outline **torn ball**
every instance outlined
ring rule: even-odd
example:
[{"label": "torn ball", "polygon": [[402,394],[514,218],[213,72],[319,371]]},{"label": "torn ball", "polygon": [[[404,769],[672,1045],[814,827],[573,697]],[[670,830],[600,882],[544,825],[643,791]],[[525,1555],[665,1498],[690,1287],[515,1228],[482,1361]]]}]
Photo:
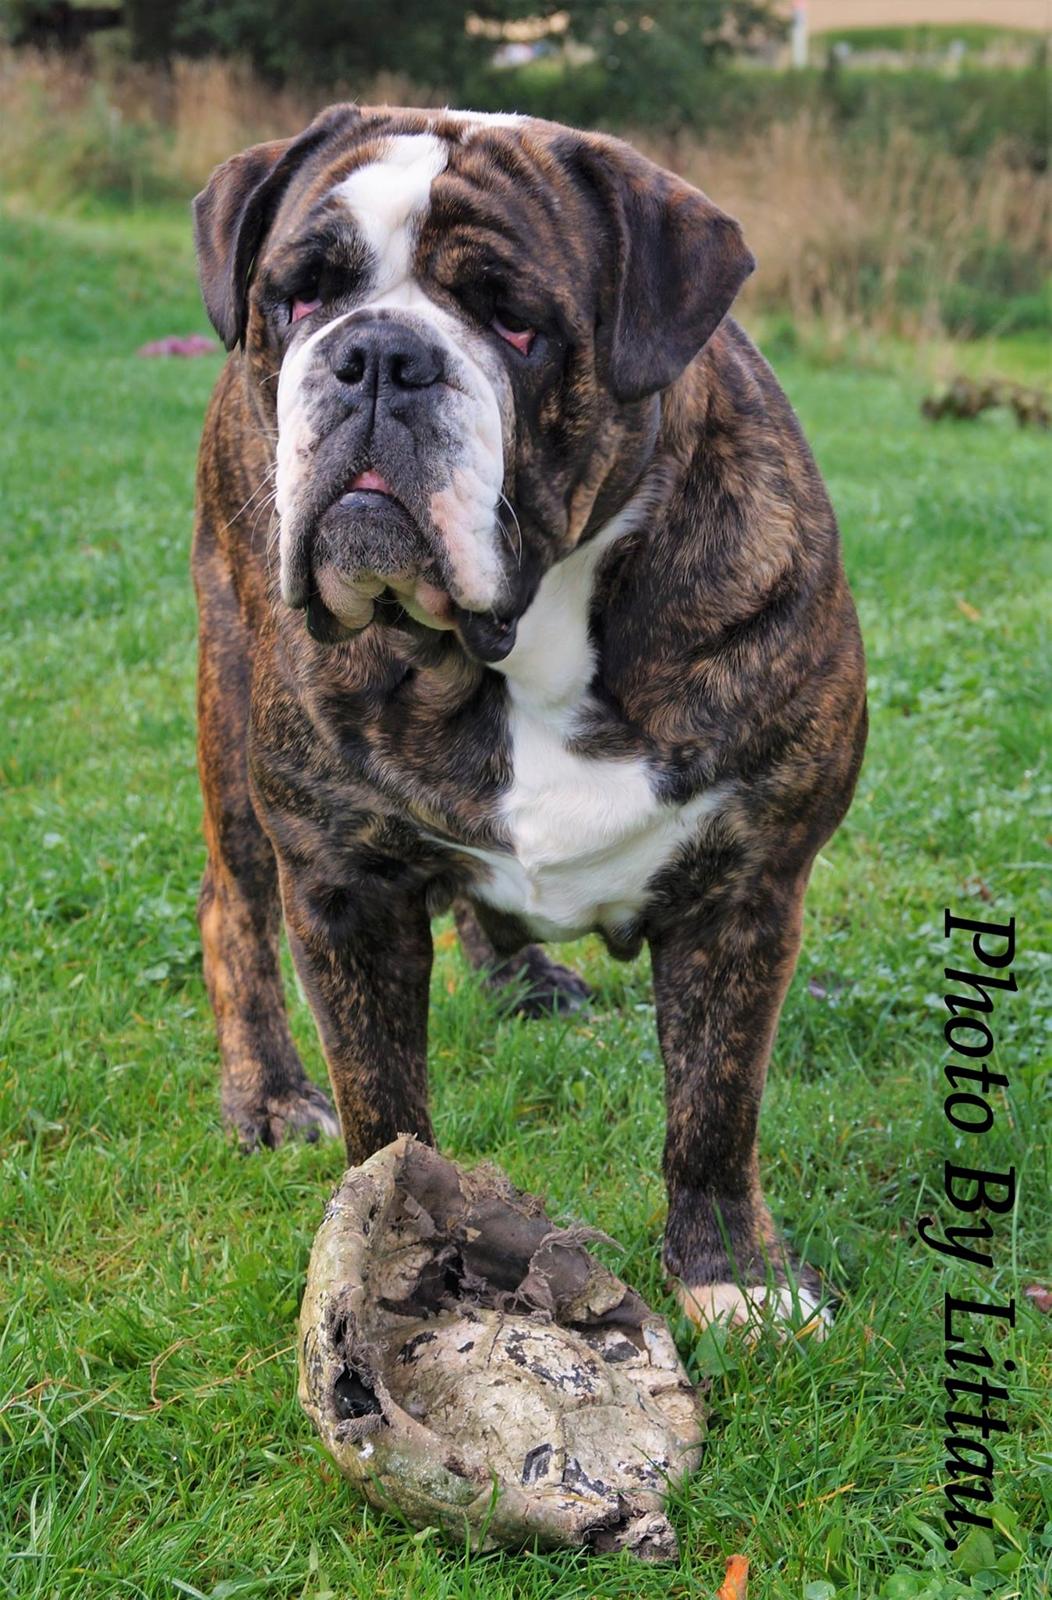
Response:
[{"label": "torn ball", "polygon": [[467,1171],[406,1135],[347,1173],[330,1201],[313,1247],[300,1319],[300,1399],[341,1471],[380,1509],[396,1510],[417,1525],[441,1525],[478,1548],[527,1544],[630,1550],[646,1560],[674,1559],[677,1541],[664,1509],[665,1495],[698,1464],[703,1434],[701,1404],[681,1365],[666,1323],[585,1248],[601,1236],[583,1227],[556,1227],[535,1197],[518,1190],[492,1166]]}]

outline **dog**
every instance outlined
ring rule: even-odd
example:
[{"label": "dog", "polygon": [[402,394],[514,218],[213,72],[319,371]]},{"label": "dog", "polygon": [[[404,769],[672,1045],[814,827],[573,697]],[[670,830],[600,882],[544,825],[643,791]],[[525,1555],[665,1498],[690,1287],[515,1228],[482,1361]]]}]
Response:
[{"label": "dog", "polygon": [[[765,361],[727,312],[754,263],[738,225],[702,193],[616,139],[528,117],[334,105],[297,137],[254,147],[222,164],[193,206],[204,305],[230,354],[208,409],[199,461],[193,571],[199,610],[199,756],[208,858],[199,905],[206,982],[218,1029],[224,1116],[248,1146],[341,1133],[354,1164],[405,1131],[430,1142],[426,1056],[432,918],[452,907],[467,957],[536,1011],[581,1005],[588,990],[539,946],[596,931],[620,958],[649,946],[667,1095],[665,1263],[682,1306],[696,1322],[813,1312],[823,1294],[818,1276],[782,1245],[763,1198],[757,1160],[757,1119],[777,1021],[799,948],[803,896],[814,857],[847,812],[867,731],[863,655],[832,508],[794,414]],[[302,1070],[286,1021],[279,962],[281,918],[327,1057],[336,1110]]]}]

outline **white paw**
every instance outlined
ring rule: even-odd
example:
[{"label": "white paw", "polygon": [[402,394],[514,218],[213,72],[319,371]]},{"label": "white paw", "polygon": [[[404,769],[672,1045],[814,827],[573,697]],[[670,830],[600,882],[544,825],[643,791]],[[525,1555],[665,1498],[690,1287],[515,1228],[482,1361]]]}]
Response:
[{"label": "white paw", "polygon": [[755,1329],[768,1320],[775,1322],[780,1338],[792,1332],[798,1337],[824,1338],[833,1321],[828,1306],[821,1306],[818,1297],[801,1285],[796,1288],[776,1287],[769,1291],[764,1285],[744,1289],[732,1283],[692,1286],[677,1284],[675,1290],[676,1297],[683,1311],[702,1330],[714,1323],[743,1326],[750,1325]]}]

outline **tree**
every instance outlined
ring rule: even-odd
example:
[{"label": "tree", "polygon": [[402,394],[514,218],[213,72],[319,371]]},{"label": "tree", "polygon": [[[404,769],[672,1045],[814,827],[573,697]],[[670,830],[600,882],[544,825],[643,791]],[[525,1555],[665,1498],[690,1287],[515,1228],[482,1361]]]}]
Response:
[{"label": "tree", "polygon": [[464,23],[472,13],[498,22],[537,11],[537,0],[424,0],[253,0],[130,0],[124,1],[135,54],[148,59],[168,59],[172,54],[237,56],[248,61],[265,77],[273,82],[330,83],[340,80],[364,83],[380,72],[396,73],[426,88],[454,88],[474,72],[482,71],[493,49],[492,41],[469,33]]},{"label": "tree", "polygon": [[[166,60],[175,54],[200,55],[212,53],[242,57],[272,82],[366,84],[380,72],[395,73],[428,90],[446,92],[453,101],[497,98],[509,80],[491,72],[495,27],[533,17],[552,43],[582,46],[588,62],[580,73],[570,72],[563,82],[573,100],[573,78],[588,79],[606,120],[689,118],[704,73],[740,46],[785,33],[768,0],[548,0],[421,0],[188,0],[124,0],[134,53],[145,59]],[[529,98],[531,83],[527,76],[513,82],[520,104]],[[469,17],[490,26],[467,27]]]},{"label": "tree", "polygon": [[82,0],[6,0],[0,0],[0,29],[12,45],[77,52],[95,33],[121,26],[122,20],[120,0],[102,0],[95,5]]},{"label": "tree", "polygon": [[754,47],[785,35],[786,25],[766,0],[567,0],[564,9],[570,13],[569,35],[594,53],[592,71],[602,103],[602,120],[617,124],[636,119],[649,123],[694,120],[699,95],[711,70],[745,47]]}]

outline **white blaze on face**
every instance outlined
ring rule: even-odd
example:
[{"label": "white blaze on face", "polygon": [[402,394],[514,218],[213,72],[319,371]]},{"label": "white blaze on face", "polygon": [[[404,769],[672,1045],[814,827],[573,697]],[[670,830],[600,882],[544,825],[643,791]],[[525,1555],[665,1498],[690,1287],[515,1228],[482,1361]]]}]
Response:
[{"label": "white blaze on face", "polygon": [[434,533],[443,548],[455,601],[473,610],[487,611],[499,603],[503,582],[497,513],[504,473],[504,446],[500,392],[508,409],[507,379],[479,332],[434,302],[412,275],[414,246],[430,200],[431,185],[448,162],[448,145],[431,133],[392,136],[377,159],[354,171],[334,188],[331,195],[347,208],[371,255],[371,275],[366,295],[348,312],[330,321],[288,352],[280,373],[277,398],[278,423],[276,505],[281,524],[282,592],[290,591],[297,495],[307,474],[317,436],[312,425],[311,377],[325,371],[320,345],[348,317],[370,309],[400,311],[441,345],[449,378],[435,401],[444,430],[456,441],[449,461],[430,464],[444,480],[429,500]]},{"label": "white blaze on face", "polygon": [[412,256],[418,227],[427,209],[432,182],[447,166],[448,150],[444,142],[429,134],[398,136],[390,140],[381,159],[358,169],[333,189],[333,196],[346,205],[376,260],[376,274],[367,304],[391,303],[387,296],[400,291],[400,303],[405,304],[408,298],[427,300],[411,277]]},{"label": "white blaze on face", "polygon": [[524,115],[519,113],[487,112],[479,112],[445,108],[441,114],[443,120],[453,119],[461,124],[461,141],[465,142],[477,133],[493,127],[516,129],[525,121]]}]

